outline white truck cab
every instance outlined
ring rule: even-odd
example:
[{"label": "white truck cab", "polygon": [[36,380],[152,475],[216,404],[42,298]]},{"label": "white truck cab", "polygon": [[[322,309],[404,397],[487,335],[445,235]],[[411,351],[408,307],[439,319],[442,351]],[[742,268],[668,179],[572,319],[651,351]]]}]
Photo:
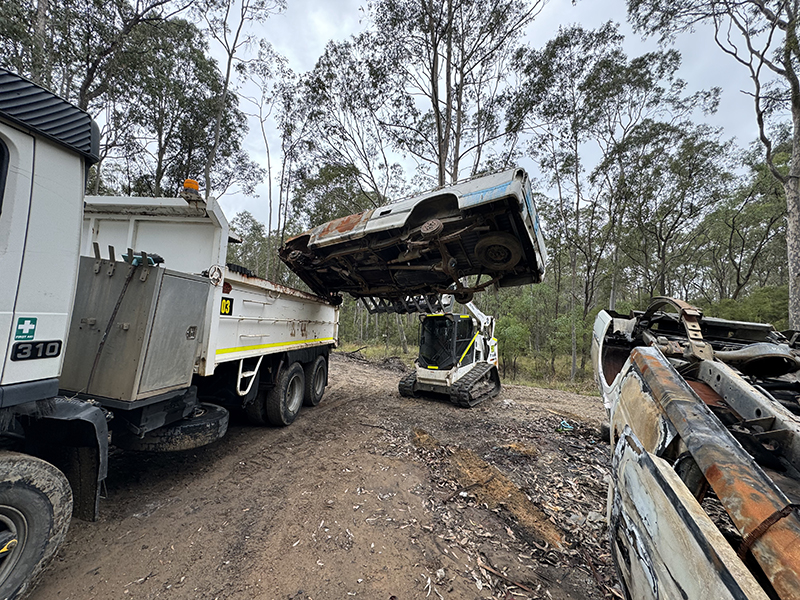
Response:
[{"label": "white truck cab", "polygon": [[0,231],[0,345],[4,350],[0,372],[0,408],[56,395],[76,284],[85,179],[89,166],[97,160],[99,134],[96,126],[85,112],[14,75],[0,70]]}]

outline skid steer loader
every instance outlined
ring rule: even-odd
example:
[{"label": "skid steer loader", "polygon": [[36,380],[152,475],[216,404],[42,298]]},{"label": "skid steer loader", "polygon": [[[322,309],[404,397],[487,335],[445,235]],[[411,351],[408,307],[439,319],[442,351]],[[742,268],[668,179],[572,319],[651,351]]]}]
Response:
[{"label": "skid steer loader", "polygon": [[465,305],[472,315],[452,313],[453,296],[443,295],[442,300],[443,312],[421,315],[419,355],[415,362],[415,370],[399,382],[399,393],[406,397],[416,397],[419,392],[433,392],[448,395],[451,403],[468,408],[497,395],[501,387],[497,365],[498,360],[497,341],[494,337],[495,320],[493,316],[486,315],[471,302]]}]

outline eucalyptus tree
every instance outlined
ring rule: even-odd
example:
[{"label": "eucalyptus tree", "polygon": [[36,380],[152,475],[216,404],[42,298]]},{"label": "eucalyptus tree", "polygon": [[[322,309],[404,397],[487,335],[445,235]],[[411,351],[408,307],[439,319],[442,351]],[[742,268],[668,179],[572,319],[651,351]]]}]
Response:
[{"label": "eucalyptus tree", "polygon": [[224,53],[225,57],[221,92],[216,102],[216,114],[213,123],[213,141],[204,166],[205,191],[207,198],[212,192],[211,173],[214,165],[222,134],[224,116],[228,106],[228,96],[230,95],[235,68],[244,72],[245,68],[241,55],[242,51],[255,43],[255,37],[251,31],[252,25],[264,22],[267,18],[285,9],[285,0],[200,0],[194,4],[194,14],[199,14],[206,24],[206,31]]},{"label": "eucalyptus tree", "polygon": [[[574,318],[576,304],[581,301],[578,287],[582,266],[592,270],[596,257],[608,247],[609,239],[602,226],[607,220],[599,195],[595,194],[586,181],[586,169],[583,158],[583,149],[590,140],[591,127],[597,115],[586,109],[591,97],[585,83],[601,59],[618,50],[623,38],[611,23],[599,30],[590,32],[578,26],[559,30],[558,34],[540,50],[528,48],[518,51],[515,62],[523,77],[519,88],[513,99],[509,129],[517,134],[528,132],[533,135],[528,150],[538,161],[549,187],[556,192],[551,221],[559,222],[569,257],[569,276],[568,313]],[[572,379],[577,374],[577,324],[573,321],[571,327]],[[584,293],[582,301],[587,308],[593,301],[591,289],[589,294]],[[579,265],[580,254],[591,259]],[[594,277],[582,278],[588,284]]]},{"label": "eucalyptus tree", "polygon": [[635,275],[642,301],[651,296],[674,295],[678,289],[679,275],[684,268],[696,272],[701,268],[701,236],[704,228],[696,226],[717,206],[728,198],[732,179],[729,173],[730,160],[726,158],[731,146],[719,140],[719,132],[706,126],[683,122],[678,124],[650,123],[628,140],[623,151],[623,159],[629,164],[628,185],[634,199],[624,221],[620,247]]},{"label": "eucalyptus tree", "polygon": [[[106,96],[105,126],[110,130],[102,146],[105,157],[102,163],[125,162],[122,190],[133,194],[157,196],[175,194],[185,178],[197,178],[202,174],[212,146],[218,99],[222,91],[222,78],[216,61],[208,56],[208,45],[200,30],[193,23],[180,19],[171,19],[155,24],[143,24],[134,31],[118,54],[116,65],[126,82],[120,94]],[[236,96],[229,96],[221,127],[223,132],[212,177],[212,187],[220,193],[235,185],[250,193],[261,176],[261,169],[248,158],[242,147],[246,127],[245,116],[238,110]]]},{"label": "eucalyptus tree", "polygon": [[361,35],[343,42],[329,42],[314,68],[304,79],[302,89],[310,110],[311,124],[314,130],[313,160],[316,164],[336,167],[342,176],[352,177],[352,186],[360,204],[371,207],[383,204],[388,197],[396,197],[401,191],[402,169],[390,153],[388,135],[381,121],[381,114],[392,100],[385,92],[387,73],[375,71],[370,61],[369,36]]},{"label": "eucalyptus tree", "polygon": [[[786,205],[783,187],[770,173],[765,163],[757,159],[761,153],[751,152],[746,161],[749,171],[730,196],[712,210],[700,226],[703,239],[703,277],[696,291],[712,302],[728,299],[736,300],[756,287],[782,284],[786,276],[786,258],[785,227]],[[775,162],[784,170],[790,145],[784,143],[774,154]]]},{"label": "eucalyptus tree", "polygon": [[[602,291],[609,288],[613,307],[621,275],[620,244],[625,216],[632,208],[637,194],[631,190],[633,139],[639,139],[652,123],[674,123],[686,118],[696,106],[713,109],[716,94],[714,90],[686,97],[683,83],[675,76],[681,60],[676,52],[656,52],[629,59],[622,49],[623,38],[616,24],[610,22],[595,30],[587,30],[579,26],[564,28],[540,50],[529,48],[519,50],[514,62],[522,76],[511,102],[508,127],[517,137],[530,135],[529,153],[536,158],[555,197],[551,222],[559,221],[569,256],[568,314],[573,318],[572,335],[573,377],[577,369],[578,332],[588,335],[584,326]],[[583,339],[580,366],[585,366],[587,339]]]},{"label": "eucalyptus tree", "polygon": [[119,72],[115,65],[126,42],[137,28],[145,24],[159,22],[183,10],[187,5],[171,0],[21,0],[0,3],[0,64],[14,70],[75,103],[82,109],[95,111],[104,103],[104,96],[121,83],[117,78]]},{"label": "eucalyptus tree", "polygon": [[[765,150],[766,162],[773,176],[783,185],[787,204],[787,222],[786,235],[789,276],[789,324],[794,329],[800,329],[800,80],[798,69],[800,62],[800,45],[798,41],[798,16],[800,12],[800,0],[743,0],[736,2],[720,0],[687,0],[677,3],[670,0],[628,0],[629,17],[637,29],[646,34],[659,36],[664,43],[680,32],[693,31],[696,26],[707,23],[713,31],[714,41],[723,52],[744,68],[750,77],[752,86],[748,93],[753,99],[760,140]],[[770,123],[788,117],[792,123],[791,154],[787,170],[781,170],[774,159],[775,139],[769,127]]]},{"label": "eucalyptus tree", "polygon": [[542,8],[545,0],[500,0],[490,3],[476,0],[377,0],[368,5],[372,27],[361,41],[372,53],[372,72],[380,75],[385,84],[385,93],[392,99],[382,120],[395,147],[416,160],[420,170],[439,185],[458,180],[462,172],[462,162],[472,157],[469,173],[476,173],[481,167],[487,148],[495,141],[505,136],[498,119],[493,118],[511,54],[529,24]]}]

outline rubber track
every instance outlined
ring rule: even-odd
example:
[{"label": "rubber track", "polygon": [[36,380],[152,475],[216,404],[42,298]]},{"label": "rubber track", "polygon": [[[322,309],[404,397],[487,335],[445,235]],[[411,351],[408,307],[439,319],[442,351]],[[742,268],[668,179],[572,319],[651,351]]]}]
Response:
[{"label": "rubber track", "polygon": [[450,400],[452,403],[465,408],[469,408],[474,406],[486,399],[496,396],[500,390],[500,384],[499,377],[495,372],[494,376],[489,375],[489,381],[495,384],[487,387],[482,385],[484,377],[495,369],[494,365],[487,363],[478,363],[450,389]]},{"label": "rubber track", "polygon": [[412,372],[401,379],[398,385],[398,389],[401,396],[411,398],[416,397],[416,393],[415,386],[417,379],[416,372]]}]

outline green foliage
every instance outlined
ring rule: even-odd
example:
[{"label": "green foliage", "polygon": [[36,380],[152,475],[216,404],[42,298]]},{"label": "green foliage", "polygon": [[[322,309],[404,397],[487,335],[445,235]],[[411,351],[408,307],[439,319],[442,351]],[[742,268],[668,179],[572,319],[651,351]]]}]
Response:
[{"label": "green foliage", "polygon": [[771,286],[756,289],[744,297],[735,300],[730,298],[723,299],[709,304],[698,303],[704,308],[704,315],[734,320],[764,323],[770,323],[778,330],[788,329],[788,286]]},{"label": "green foliage", "polygon": [[300,215],[305,226],[309,227],[335,219],[357,213],[384,204],[384,200],[373,193],[366,192],[358,185],[358,169],[353,165],[324,164],[313,174],[308,174],[302,171],[298,172],[292,202],[294,213]]}]

